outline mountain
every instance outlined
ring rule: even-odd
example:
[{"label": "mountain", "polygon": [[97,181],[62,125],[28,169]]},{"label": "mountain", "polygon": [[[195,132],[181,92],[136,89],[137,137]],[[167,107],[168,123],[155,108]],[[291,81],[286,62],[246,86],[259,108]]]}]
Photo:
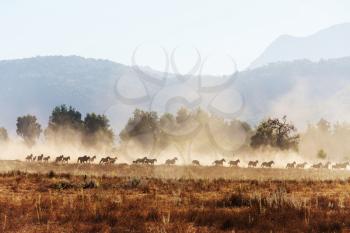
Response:
[{"label": "mountain", "polygon": [[74,56],[65,57],[61,56],[49,56],[14,60],[0,61],[0,126],[4,126],[15,134],[16,117],[29,113],[37,116],[41,124],[46,127],[49,115],[54,107],[61,104],[71,105],[83,113],[92,112],[105,114],[111,119],[111,123],[116,132],[122,128],[136,107],[159,112],[174,111],[183,104],[189,107],[201,107],[224,118],[238,117],[251,123],[255,124],[263,118],[276,115],[281,116],[285,114],[301,128],[309,122],[317,120],[322,117],[335,121],[347,120],[350,116],[350,57],[346,58],[324,60],[317,62],[302,60],[290,62],[282,62],[244,71],[230,76],[217,77],[213,76],[179,76],[135,67],[131,67],[105,60],[90,59]]},{"label": "mountain", "polygon": [[288,35],[282,35],[273,42],[266,49],[250,66],[251,69],[266,65],[270,63],[285,61],[290,61],[303,59],[307,59],[313,61],[318,61],[322,59],[340,58],[343,57],[350,56],[350,49],[349,45],[350,37],[350,23],[346,23],[342,24],[339,24],[317,32],[309,36],[303,37],[296,37]]}]

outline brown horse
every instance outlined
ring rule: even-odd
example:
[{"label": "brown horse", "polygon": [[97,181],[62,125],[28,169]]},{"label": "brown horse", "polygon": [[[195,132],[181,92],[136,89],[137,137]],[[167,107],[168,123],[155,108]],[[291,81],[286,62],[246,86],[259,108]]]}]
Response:
[{"label": "brown horse", "polygon": [[165,163],[167,165],[175,165],[176,161],[177,161],[177,157],[172,158],[174,159],[167,159]]},{"label": "brown horse", "polygon": [[224,164],[225,161],[226,163],[225,159],[220,159],[222,160],[215,160],[213,163],[213,165],[218,166],[223,166]]},{"label": "brown horse", "polygon": [[238,167],[238,165],[240,162],[240,160],[238,159],[234,161],[229,161],[229,166],[232,167]]},{"label": "brown horse", "polygon": [[200,166],[200,162],[197,160],[193,160],[192,163],[192,165],[196,166]]},{"label": "brown horse", "polygon": [[262,168],[265,168],[263,167],[267,168],[271,168],[272,164],[274,164],[274,161],[270,161],[268,162],[263,162],[261,165]]},{"label": "brown horse", "polygon": [[29,154],[31,155],[26,156],[26,158],[25,158],[27,162],[28,162],[32,161],[33,157],[33,154]]},{"label": "brown horse", "polygon": [[43,158],[43,161],[46,163],[48,163],[50,158],[50,156],[47,156]]},{"label": "brown horse", "polygon": [[286,168],[295,168],[296,162],[295,161],[292,163],[287,163]]},{"label": "brown horse", "polygon": [[249,160],[248,167],[256,167],[258,163],[258,160],[254,161],[250,161]]}]

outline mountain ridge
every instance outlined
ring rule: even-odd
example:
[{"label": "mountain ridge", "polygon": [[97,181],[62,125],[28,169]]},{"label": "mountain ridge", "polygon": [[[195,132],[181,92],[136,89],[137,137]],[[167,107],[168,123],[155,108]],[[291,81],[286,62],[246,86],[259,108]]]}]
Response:
[{"label": "mountain ridge", "polygon": [[[346,120],[350,115],[347,111],[338,116],[339,109],[350,109],[350,105],[347,100],[350,99],[350,95],[347,91],[350,86],[350,57],[343,58],[322,60],[318,62],[303,60],[275,63],[254,69],[247,70],[237,73],[232,83],[225,85],[225,78],[220,77],[214,82],[204,82],[204,85],[221,84],[210,92],[211,88],[198,89],[198,80],[200,76],[186,77],[190,80],[176,79],[175,75],[171,76],[171,82],[161,83],[159,77],[154,76],[150,77],[159,82],[149,83],[140,83],[140,80],[147,81],[146,74],[138,73],[131,67],[103,59],[87,59],[77,56],[48,56],[0,62],[0,108],[4,110],[0,116],[0,126],[4,126],[14,133],[16,117],[26,114],[33,114],[37,116],[41,124],[46,127],[48,117],[54,107],[61,104],[71,105],[83,113],[94,112],[107,115],[111,119],[111,123],[116,132],[122,128],[135,108],[157,111],[161,113],[168,109],[167,103],[186,103],[182,100],[188,100],[189,105],[210,109],[209,104],[214,103],[230,116],[242,105],[242,112],[233,116],[254,124],[266,117],[287,114],[293,121],[306,123],[324,117],[333,120]],[[176,106],[169,109],[174,110]]]},{"label": "mountain ridge", "polygon": [[350,49],[347,42],[350,40],[350,23],[341,23],[318,31],[308,36],[302,36],[300,37],[288,35],[282,35],[277,38],[264,50],[262,54],[253,61],[249,67],[252,69],[272,63],[283,61],[290,61],[304,59],[308,59],[312,61],[318,61],[322,59],[340,58],[350,56]]}]

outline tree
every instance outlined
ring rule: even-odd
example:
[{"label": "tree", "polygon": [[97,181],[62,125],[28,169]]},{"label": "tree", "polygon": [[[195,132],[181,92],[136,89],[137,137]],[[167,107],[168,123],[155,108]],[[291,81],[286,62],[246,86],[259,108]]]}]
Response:
[{"label": "tree", "polygon": [[50,117],[49,116],[49,120],[48,129],[49,129],[53,131],[57,131],[61,128],[68,128],[80,131],[83,127],[83,124],[82,117],[81,113],[71,106],[67,107],[66,105],[61,105],[54,108]]},{"label": "tree", "polygon": [[81,136],[83,128],[83,124],[82,117],[81,113],[71,106],[67,107],[66,105],[55,106],[49,118],[48,128],[45,131],[45,137],[50,140],[57,142],[61,142],[60,141],[65,143],[70,142],[74,143],[76,140],[80,140],[80,136]]},{"label": "tree", "polygon": [[87,114],[84,120],[84,134],[85,144],[92,145],[96,145],[102,143],[106,145],[110,146],[113,144],[114,136],[112,129],[110,127],[108,118],[104,115],[97,115],[94,113],[89,113],[91,114]]},{"label": "tree", "polygon": [[294,125],[286,122],[286,115],[281,120],[277,118],[265,120],[260,123],[255,133],[251,138],[251,147],[256,148],[263,146],[269,146],[277,148],[284,150],[289,149],[298,150],[299,136],[296,132],[296,129]]},{"label": "tree", "polygon": [[156,112],[149,112],[138,109],[137,108],[134,112],[133,116],[129,119],[127,124],[124,129],[120,132],[120,136],[122,140],[126,141],[133,137],[145,134],[149,134],[150,133],[155,137],[157,137],[159,133],[159,127],[158,116]]},{"label": "tree", "polygon": [[7,131],[4,127],[0,127],[0,142],[4,142],[8,141],[8,135]]},{"label": "tree", "polygon": [[25,115],[27,116],[18,117],[16,127],[17,125],[17,129],[16,131],[18,135],[22,137],[27,144],[31,146],[35,144],[36,139],[39,137],[41,132],[42,132],[41,127],[41,125],[37,122],[37,118],[35,116],[31,115]]}]

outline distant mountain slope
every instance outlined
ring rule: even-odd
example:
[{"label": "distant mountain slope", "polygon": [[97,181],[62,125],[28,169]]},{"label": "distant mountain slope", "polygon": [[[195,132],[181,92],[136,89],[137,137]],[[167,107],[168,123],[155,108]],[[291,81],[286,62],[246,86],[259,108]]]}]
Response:
[{"label": "distant mountain slope", "polygon": [[31,113],[37,115],[42,123],[47,123],[48,117],[54,106],[65,103],[72,105],[84,112],[93,110],[100,112],[113,100],[112,92],[105,90],[112,89],[114,82],[113,75],[126,68],[122,65],[103,60],[87,59],[74,56],[69,57],[53,56],[51,57],[39,57],[26,59],[3,61],[0,62],[0,105],[2,112],[0,115],[0,124],[4,125],[12,129],[15,128],[15,121],[17,116],[24,114]]},{"label": "distant mountain slope", "polygon": [[183,103],[195,107],[200,106],[205,109],[215,111],[220,113],[235,112],[244,102],[242,110],[237,116],[254,124],[263,118],[269,116],[287,114],[290,119],[301,125],[324,117],[330,120],[350,120],[350,58],[326,60],[315,63],[308,61],[283,62],[237,73],[235,82],[211,90],[208,86],[225,82],[228,77],[205,77],[202,81],[202,88],[198,90],[199,76],[186,77],[187,82],[183,79],[177,79],[172,74],[167,82],[163,82],[160,76],[165,75],[160,72],[143,73],[124,65],[105,60],[87,59],[74,56],[69,57],[53,56],[51,57],[40,57],[18,60],[0,61],[0,126],[4,126],[15,134],[16,117],[29,113],[37,115],[41,123],[46,127],[48,117],[54,106],[61,104],[67,104],[75,107],[83,113],[89,112],[106,113],[111,120],[113,128],[119,131],[125,124],[130,115],[136,107],[163,112],[174,109]]},{"label": "distant mountain slope", "polygon": [[290,61],[304,59],[308,59],[312,61],[318,61],[321,59],[338,58],[350,56],[350,23],[344,23],[327,28],[309,36],[303,37],[296,37],[285,35],[279,37],[251,64],[250,68],[254,68],[276,62],[285,61]]}]

